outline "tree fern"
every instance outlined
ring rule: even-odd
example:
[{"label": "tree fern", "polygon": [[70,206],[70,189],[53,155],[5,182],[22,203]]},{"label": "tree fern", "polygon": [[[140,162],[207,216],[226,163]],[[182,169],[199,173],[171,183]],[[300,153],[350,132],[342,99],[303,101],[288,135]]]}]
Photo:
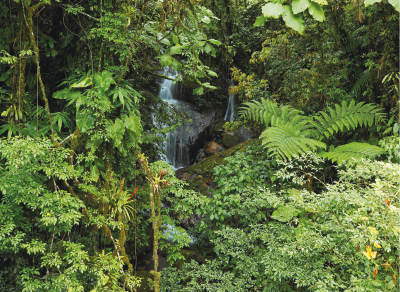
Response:
[{"label": "tree fern", "polygon": [[[245,103],[245,107],[241,109],[240,114],[267,127],[263,132],[260,137],[263,143],[268,149],[267,151],[277,156],[282,159],[290,159],[292,156],[297,155],[310,151],[314,151],[320,148],[326,148],[326,144],[320,141],[340,131],[349,130],[353,130],[360,126],[370,126],[383,118],[384,114],[379,113],[380,109],[376,105],[360,103],[356,103],[353,99],[349,104],[344,100],[341,106],[336,103],[334,107],[328,107],[313,117],[308,117],[300,115],[301,112],[288,106],[278,107],[278,105],[270,100],[263,99],[260,101],[254,101]],[[325,154],[327,158],[337,161],[343,161],[353,154],[355,158],[378,155],[384,152],[381,148],[367,144],[355,143],[340,146],[333,152]]]},{"label": "tree fern", "polygon": [[279,125],[275,127],[269,127],[262,133],[260,137],[262,140],[263,145],[269,149],[267,151],[278,157],[282,159],[289,159],[293,156],[302,154],[302,153],[310,151],[314,151],[318,148],[326,148],[325,143],[319,141],[308,137],[311,132],[310,132],[304,120],[304,122],[283,125]]},{"label": "tree fern", "polygon": [[314,118],[313,124],[319,132],[319,140],[325,137],[329,138],[333,134],[345,129],[349,130],[353,130],[360,126],[370,126],[374,124],[374,122],[380,121],[385,115],[378,112],[381,110],[376,106],[371,104],[365,104],[362,102],[356,104],[353,99],[348,105],[345,100],[342,103],[342,107],[335,103],[335,109],[331,107],[327,107],[324,111],[319,112]]},{"label": "tree fern", "polygon": [[304,119],[305,117],[300,116],[301,111],[294,109],[289,106],[278,107],[278,104],[274,102],[269,99],[263,99],[262,97],[261,101],[253,101],[244,103],[245,107],[240,108],[239,114],[250,120],[252,120],[265,126],[269,126],[270,124],[273,126],[280,124],[285,124],[292,120],[294,117],[299,116]]},{"label": "tree fern", "polygon": [[365,143],[352,142],[352,143],[347,144],[339,146],[331,152],[325,152],[320,155],[321,157],[330,159],[334,162],[336,161],[340,164],[347,160],[349,160],[353,158],[358,159],[369,157],[374,157],[386,153],[386,151],[379,147]]}]

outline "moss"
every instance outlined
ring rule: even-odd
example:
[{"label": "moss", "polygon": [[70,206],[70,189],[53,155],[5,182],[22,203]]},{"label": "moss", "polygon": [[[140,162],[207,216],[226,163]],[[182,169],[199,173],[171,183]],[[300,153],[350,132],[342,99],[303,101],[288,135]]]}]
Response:
[{"label": "moss", "polygon": [[141,282],[141,286],[137,289],[137,292],[145,292],[154,291],[154,289],[150,288],[149,285],[149,280],[150,278],[152,282],[154,279],[154,275],[151,274],[150,271],[137,271],[136,273],[136,277],[142,278]]},{"label": "moss", "polygon": [[[228,149],[228,150],[218,153],[207,158],[202,162],[192,165],[183,170],[184,172],[192,174],[196,173],[201,176],[203,181],[210,181],[213,175],[213,171],[216,166],[224,164],[224,159],[231,156],[235,155],[235,153],[244,151],[246,147],[251,144],[254,145],[260,145],[261,141],[258,139],[251,139],[253,140],[248,140]],[[199,187],[199,183],[191,183],[196,182],[196,178],[193,182],[188,181],[193,188]]]}]

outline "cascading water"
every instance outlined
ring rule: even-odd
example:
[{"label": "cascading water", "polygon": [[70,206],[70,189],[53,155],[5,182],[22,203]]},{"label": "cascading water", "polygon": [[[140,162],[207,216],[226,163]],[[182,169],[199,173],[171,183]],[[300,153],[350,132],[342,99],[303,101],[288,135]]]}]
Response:
[{"label": "cascading water", "polygon": [[[166,152],[166,161],[172,165],[174,169],[176,169],[188,166],[190,164],[189,159],[189,149],[184,145],[183,140],[186,128],[184,126],[180,126],[173,132],[167,133],[167,142],[165,148]],[[163,79],[160,90],[159,95],[160,98],[165,101],[176,106],[180,106],[180,102],[177,98],[178,96],[178,85],[173,83],[173,81],[168,79]],[[168,77],[173,79],[177,76],[177,72],[169,67],[164,67],[164,75]]]},{"label": "cascading water", "polygon": [[[224,120],[228,120],[231,122],[234,120],[235,116],[235,98],[234,94],[230,94],[229,97],[227,110],[225,115]],[[230,87],[234,86],[234,84],[232,80],[230,82]]]}]

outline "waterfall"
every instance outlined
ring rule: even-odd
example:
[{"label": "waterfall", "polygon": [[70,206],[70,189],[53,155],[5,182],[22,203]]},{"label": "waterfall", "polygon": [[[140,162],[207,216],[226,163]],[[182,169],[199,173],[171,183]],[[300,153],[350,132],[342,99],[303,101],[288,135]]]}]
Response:
[{"label": "waterfall", "polygon": [[[165,148],[166,152],[166,156],[165,161],[173,166],[174,169],[185,167],[189,165],[189,149],[184,143],[183,139],[185,135],[186,128],[184,126],[180,126],[173,132],[167,133],[167,142]],[[163,100],[167,102],[176,106],[180,106],[181,102],[177,99],[178,97],[178,85],[173,83],[173,81],[168,79],[163,79],[159,93],[159,97]],[[163,72],[165,76],[175,79],[177,75],[178,75],[176,71],[168,67],[165,67]]]},{"label": "waterfall", "polygon": [[[228,120],[231,122],[234,120],[235,116],[235,98],[234,94],[230,94],[229,97],[227,110],[225,115],[224,120]],[[235,85],[231,79],[230,84],[231,87]]]}]

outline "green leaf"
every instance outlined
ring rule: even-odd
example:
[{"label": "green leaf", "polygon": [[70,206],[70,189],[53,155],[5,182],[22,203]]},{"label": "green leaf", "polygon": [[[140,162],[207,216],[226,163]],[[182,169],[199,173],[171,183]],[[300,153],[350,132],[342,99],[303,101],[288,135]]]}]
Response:
[{"label": "green leaf", "polygon": [[203,22],[207,24],[210,23],[211,19],[207,16],[205,16],[200,20]]},{"label": "green leaf", "polygon": [[170,48],[170,54],[172,55],[177,54],[181,54],[182,50],[182,46],[178,45],[175,46]]},{"label": "green leaf", "polygon": [[296,14],[305,11],[308,7],[309,9],[310,4],[311,4],[309,0],[294,0],[292,3],[292,9],[294,14]]},{"label": "green leaf", "polygon": [[313,2],[311,2],[309,7],[308,10],[311,15],[312,15],[315,20],[322,22],[326,20],[325,16],[324,11],[321,5],[317,3]]},{"label": "green leaf", "polygon": [[92,79],[89,77],[87,77],[82,80],[74,83],[70,86],[70,90],[72,88],[82,88],[92,85]]},{"label": "green leaf", "polygon": [[212,23],[214,22],[211,22],[206,25],[211,29],[216,30],[217,30],[217,27]]},{"label": "green leaf", "polygon": [[173,41],[175,45],[179,44],[179,38],[175,35],[172,36],[172,41]]},{"label": "green leaf", "polygon": [[365,0],[364,2],[366,7],[367,6],[372,5],[376,3],[381,2],[381,0]]},{"label": "green leaf", "polygon": [[81,96],[81,92],[79,91],[71,90],[68,88],[64,88],[66,89],[63,89],[54,93],[53,92],[53,97],[57,99],[65,99],[69,100],[79,98],[77,97]]},{"label": "green leaf", "polygon": [[199,87],[193,90],[193,94],[196,95],[194,94],[202,95],[204,90],[202,86]]},{"label": "green leaf", "polygon": [[172,57],[169,55],[162,55],[160,58],[161,63],[162,67],[165,67],[171,65],[172,61]]},{"label": "green leaf", "polygon": [[299,190],[292,188],[290,192],[290,197],[294,200],[298,202],[304,201],[303,200],[303,198],[301,192]]},{"label": "green leaf", "polygon": [[218,77],[217,73],[211,70],[206,70],[206,71],[209,75],[214,77]]},{"label": "green leaf", "polygon": [[299,211],[292,206],[288,205],[284,206],[282,206],[275,210],[271,216],[274,219],[283,222],[287,222],[291,220],[291,219],[299,214]]},{"label": "green leaf", "polygon": [[328,5],[328,2],[325,0],[310,0],[321,5]]},{"label": "green leaf", "polygon": [[268,3],[262,7],[262,12],[264,16],[264,17],[268,17],[279,18],[285,11],[284,6],[283,8],[282,4],[276,3]]},{"label": "green leaf", "polygon": [[303,34],[304,30],[303,21],[300,17],[296,17],[293,13],[291,6],[286,5],[284,6],[283,6],[285,11],[284,12],[282,17],[288,27],[290,27],[301,34]]},{"label": "green leaf", "polygon": [[400,1],[398,0],[388,0],[389,3],[394,7],[396,11],[400,12]]},{"label": "green leaf", "polygon": [[264,15],[260,15],[262,16],[257,17],[255,23],[252,25],[255,27],[260,26],[264,26],[265,22],[265,20]]},{"label": "green leaf", "polygon": [[76,122],[77,126],[80,130],[81,133],[85,132],[87,130],[92,127],[95,122],[95,118],[90,110],[86,109],[82,110],[79,110],[76,115]]},{"label": "green leaf", "polygon": [[208,41],[215,45],[219,46],[220,44],[221,46],[221,42],[217,40],[213,39],[209,39]]},{"label": "green leaf", "polygon": [[122,141],[125,130],[125,126],[121,119],[117,118],[115,121],[115,123],[110,122],[108,126],[107,125],[106,130],[109,136],[113,139],[114,143],[114,147],[118,147],[121,142]]},{"label": "green leaf", "polygon": [[93,79],[95,87],[101,91],[103,93],[104,93],[109,89],[110,85],[114,83],[115,85],[115,81],[111,78],[113,74],[113,73],[106,71],[101,71],[103,72],[94,74]]},{"label": "green leaf", "polygon": [[175,70],[179,72],[182,70],[182,65],[179,61],[174,58],[172,58],[172,62],[170,66]]},{"label": "green leaf", "polygon": [[129,116],[125,115],[121,115],[122,120],[125,127],[126,128],[131,131],[135,133],[138,137],[141,135],[142,129],[140,122],[140,118],[135,115],[131,113]]}]

